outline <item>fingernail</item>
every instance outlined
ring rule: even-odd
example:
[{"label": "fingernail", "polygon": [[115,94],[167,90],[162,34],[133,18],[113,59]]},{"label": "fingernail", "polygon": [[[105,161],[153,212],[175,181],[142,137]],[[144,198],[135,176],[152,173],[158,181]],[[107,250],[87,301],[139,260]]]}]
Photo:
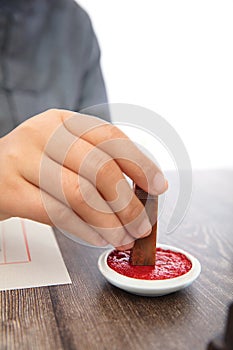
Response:
[{"label": "fingernail", "polygon": [[149,236],[152,230],[151,228],[150,230],[145,233],[144,234],[139,237],[142,238]]},{"label": "fingernail", "polygon": [[156,194],[160,194],[164,192],[167,188],[168,184],[166,179],[165,179],[163,174],[161,173],[157,173],[154,178],[153,181],[153,188],[156,193]]},{"label": "fingernail", "polygon": [[140,235],[140,237],[145,236],[146,236],[150,233],[152,228],[151,224],[148,219],[144,219],[142,223],[140,224],[138,228],[138,232]]}]

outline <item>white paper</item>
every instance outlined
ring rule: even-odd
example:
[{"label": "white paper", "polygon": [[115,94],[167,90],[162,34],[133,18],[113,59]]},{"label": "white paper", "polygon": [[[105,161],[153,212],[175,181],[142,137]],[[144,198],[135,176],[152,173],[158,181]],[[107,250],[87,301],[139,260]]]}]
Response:
[{"label": "white paper", "polygon": [[27,288],[71,283],[71,281],[60,251],[53,232],[49,226],[28,220],[16,218],[0,221],[0,290],[5,290],[23,288]]}]

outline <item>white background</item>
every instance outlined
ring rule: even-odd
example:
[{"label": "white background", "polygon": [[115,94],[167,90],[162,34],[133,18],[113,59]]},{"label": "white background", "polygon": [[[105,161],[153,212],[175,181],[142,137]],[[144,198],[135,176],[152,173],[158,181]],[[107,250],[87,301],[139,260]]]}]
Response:
[{"label": "white background", "polygon": [[[233,2],[229,0],[197,0],[193,1],[185,0],[148,0],[144,1],[136,0],[82,0],[78,3],[86,9],[92,20],[102,51],[102,65],[110,102],[123,102],[137,104],[151,109],[165,118],[177,131],[183,140],[191,158],[193,168],[233,167],[233,139],[232,135],[233,99]],[[167,162],[162,168],[170,167]]]}]

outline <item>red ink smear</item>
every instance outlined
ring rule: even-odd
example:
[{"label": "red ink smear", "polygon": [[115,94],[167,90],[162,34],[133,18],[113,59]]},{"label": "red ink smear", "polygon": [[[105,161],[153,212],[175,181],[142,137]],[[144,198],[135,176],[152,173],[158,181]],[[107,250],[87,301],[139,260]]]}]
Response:
[{"label": "red ink smear", "polygon": [[173,278],[178,277],[186,273],[191,269],[192,265],[191,261],[182,253],[176,252],[169,250],[164,250],[161,248],[156,248],[156,262],[155,266],[135,266],[131,265],[130,260],[130,250],[122,252],[115,250],[108,255],[107,262],[110,268],[123,275],[133,278],[147,280],[160,280],[169,279]]}]

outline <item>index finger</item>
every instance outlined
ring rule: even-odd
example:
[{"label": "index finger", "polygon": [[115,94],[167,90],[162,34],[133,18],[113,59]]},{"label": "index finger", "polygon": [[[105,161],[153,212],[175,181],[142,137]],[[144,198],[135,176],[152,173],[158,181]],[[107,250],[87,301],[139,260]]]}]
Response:
[{"label": "index finger", "polygon": [[[70,114],[67,116],[63,114],[63,122],[65,127],[73,134],[78,136],[107,153],[114,159],[122,171],[124,173],[128,176],[144,190],[153,195],[159,195],[167,190],[168,184],[160,168],[155,163],[136,147],[136,146],[121,130],[115,126],[95,117],[76,113],[71,118]],[[79,119],[77,123],[77,118]]]}]

